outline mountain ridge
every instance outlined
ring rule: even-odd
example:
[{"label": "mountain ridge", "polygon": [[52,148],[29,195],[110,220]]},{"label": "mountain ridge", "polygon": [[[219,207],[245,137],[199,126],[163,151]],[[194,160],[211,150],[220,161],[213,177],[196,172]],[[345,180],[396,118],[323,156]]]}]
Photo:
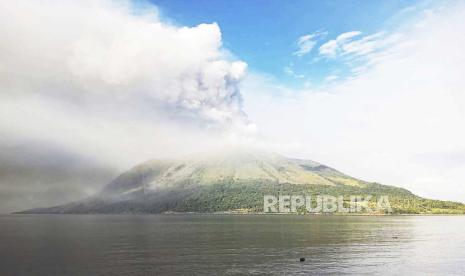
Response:
[{"label": "mountain ridge", "polygon": [[175,212],[222,212],[242,210],[248,212],[261,212],[263,208],[263,195],[294,194],[307,195],[324,194],[341,195],[356,194],[389,195],[393,202],[395,213],[465,213],[465,205],[457,203],[424,199],[415,195],[406,189],[364,181],[349,176],[332,168],[311,160],[288,158],[278,154],[259,151],[231,151],[233,152],[207,154],[177,159],[154,159],[135,166],[106,185],[99,193],[85,200],[57,206],[23,211],[18,213],[152,213]]}]

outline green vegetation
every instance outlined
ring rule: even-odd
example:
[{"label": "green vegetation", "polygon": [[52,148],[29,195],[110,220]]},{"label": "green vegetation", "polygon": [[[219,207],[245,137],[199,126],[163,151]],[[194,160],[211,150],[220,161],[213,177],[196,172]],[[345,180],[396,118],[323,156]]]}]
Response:
[{"label": "green vegetation", "polygon": [[263,212],[263,196],[266,195],[327,195],[339,196],[344,195],[371,195],[375,196],[388,195],[391,205],[394,214],[465,214],[465,205],[460,203],[425,199],[414,195],[405,189],[373,183],[367,184],[365,188],[343,185],[330,186],[324,185],[306,185],[269,183],[265,182],[261,183],[254,183],[226,181],[213,185],[203,186],[185,200],[174,206],[173,211],[184,212],[206,212],[233,211],[235,210],[253,212]]},{"label": "green vegetation", "polygon": [[[152,213],[175,212],[263,212],[263,195],[294,195],[315,197],[319,195],[346,196],[348,201],[350,195],[370,195],[374,197],[369,203],[370,207],[376,206],[376,197],[388,195],[393,214],[465,214],[465,204],[446,201],[432,200],[421,198],[402,188],[366,182],[346,175],[336,170],[313,161],[287,158],[279,155],[263,152],[234,152],[205,156],[198,156],[194,159],[178,160],[153,160],[137,166],[126,172],[104,187],[101,193],[85,200],[54,207],[30,210],[23,213]],[[305,208],[300,208],[299,213],[306,213]]]}]

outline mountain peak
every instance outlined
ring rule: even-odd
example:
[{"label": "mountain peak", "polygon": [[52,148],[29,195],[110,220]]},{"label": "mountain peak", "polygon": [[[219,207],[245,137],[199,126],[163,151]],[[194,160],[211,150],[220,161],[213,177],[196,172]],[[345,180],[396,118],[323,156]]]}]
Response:
[{"label": "mountain peak", "polygon": [[101,194],[105,196],[110,196],[122,195],[126,197],[132,194],[147,193],[155,192],[166,188],[179,186],[188,183],[199,185],[210,185],[227,181],[238,182],[261,182],[319,185],[334,185],[339,184],[357,186],[362,186],[363,182],[345,175],[331,168],[309,160],[291,159],[275,153],[257,150],[238,149],[219,152],[211,152],[174,160],[150,160],[138,166],[123,174],[105,187]]},{"label": "mountain peak", "polygon": [[401,188],[366,182],[346,175],[331,168],[313,161],[288,158],[276,153],[242,148],[194,155],[178,159],[152,160],[143,163],[122,174],[103,188],[100,193],[86,200],[54,207],[25,211],[25,213],[157,213],[168,211],[189,212],[193,211],[204,212],[244,209],[259,212],[263,206],[263,195],[297,194],[307,194],[359,195],[363,194],[380,195],[390,195],[398,212],[409,212],[419,204],[428,204],[422,212],[432,212],[434,206],[442,206],[441,212],[463,212],[464,205],[424,200]]}]

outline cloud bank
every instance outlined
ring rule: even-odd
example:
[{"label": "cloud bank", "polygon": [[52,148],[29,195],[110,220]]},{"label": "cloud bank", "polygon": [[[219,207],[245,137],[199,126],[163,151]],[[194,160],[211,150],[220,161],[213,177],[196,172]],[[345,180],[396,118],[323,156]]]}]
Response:
[{"label": "cloud bank", "polygon": [[[465,38],[463,34],[465,30],[465,5],[455,4],[450,7],[426,12],[416,23],[376,37],[361,37],[356,40],[347,40],[348,36],[355,39],[358,33],[341,34],[334,42],[337,46],[335,58],[345,58],[339,55],[344,51],[362,54],[365,59],[364,68],[345,79],[338,80],[332,85],[312,90],[299,90],[286,88],[269,78],[258,75],[249,77],[243,87],[245,109],[250,118],[257,124],[259,133],[267,141],[267,146],[273,146],[287,155],[313,159],[341,170],[350,175],[372,181],[405,187],[422,196],[441,199],[447,199],[465,202],[465,128],[465,81],[463,77],[465,70]],[[384,46],[371,51],[373,41]],[[397,34],[396,43],[390,43],[393,34]],[[328,55],[334,53],[327,45]]]}]

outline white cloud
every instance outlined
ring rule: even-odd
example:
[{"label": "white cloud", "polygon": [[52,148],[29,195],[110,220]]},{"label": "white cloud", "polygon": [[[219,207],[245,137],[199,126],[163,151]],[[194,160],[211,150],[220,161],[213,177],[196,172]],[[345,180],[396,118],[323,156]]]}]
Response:
[{"label": "white cloud", "polygon": [[349,31],[351,32],[346,32],[341,34],[337,36],[336,40],[338,43],[342,43],[352,38],[361,34],[361,32],[359,31]]},{"label": "white cloud", "polygon": [[371,65],[375,63],[379,60],[384,59],[391,54],[388,50],[390,47],[401,41],[402,37],[402,33],[388,33],[383,31],[361,37],[357,39],[353,38],[361,35],[361,32],[355,31],[341,34],[335,39],[328,41],[319,47],[319,56],[328,58],[337,59],[343,64],[349,67],[354,76],[358,75],[369,69]]},{"label": "white cloud", "polygon": [[384,35],[384,32],[379,32],[372,35],[369,35],[362,38],[358,40],[350,41],[351,42],[341,44],[341,46],[343,54],[347,54],[364,55],[368,54],[374,51],[381,46],[380,44],[382,40],[377,40]]},{"label": "white cloud", "polygon": [[331,40],[327,42],[320,46],[319,51],[320,54],[325,56],[334,57],[338,48],[338,45],[336,40]]},{"label": "white cloud", "polygon": [[315,32],[315,33],[304,35],[300,37],[297,41],[298,50],[293,53],[293,55],[300,56],[298,57],[303,56],[311,52],[311,51],[317,43],[318,36],[319,37],[320,37],[326,33],[319,32]]},{"label": "white cloud", "polygon": [[[320,46],[319,51],[320,55],[331,58],[343,57],[345,62],[349,63],[349,64],[355,60],[360,59],[372,58],[371,55],[385,49],[394,44],[400,39],[400,34],[397,33],[389,34],[383,31],[379,32],[356,39],[353,38],[362,34],[361,32],[355,31],[340,34],[336,39],[330,40]],[[360,66],[360,63],[355,65]]]},{"label": "white cloud", "polygon": [[361,32],[359,31],[349,31],[351,32],[346,32],[339,35],[335,39],[327,41],[327,42],[320,46],[319,51],[320,54],[325,56],[332,57],[336,56],[337,52],[344,43],[352,38],[361,34]]},{"label": "white cloud", "polygon": [[465,29],[465,5],[457,4],[450,8],[438,11],[419,23],[401,27],[395,43],[390,44],[375,54],[367,55],[369,67],[359,71],[357,76],[329,87],[316,90],[291,90],[278,86],[267,79],[247,78],[244,87],[245,110],[258,127],[259,136],[286,155],[313,159],[334,167],[354,176],[367,180],[405,187],[420,195],[433,198],[456,200],[465,202],[465,143],[465,107],[465,82],[463,76],[465,69],[465,38],[462,34]]}]

